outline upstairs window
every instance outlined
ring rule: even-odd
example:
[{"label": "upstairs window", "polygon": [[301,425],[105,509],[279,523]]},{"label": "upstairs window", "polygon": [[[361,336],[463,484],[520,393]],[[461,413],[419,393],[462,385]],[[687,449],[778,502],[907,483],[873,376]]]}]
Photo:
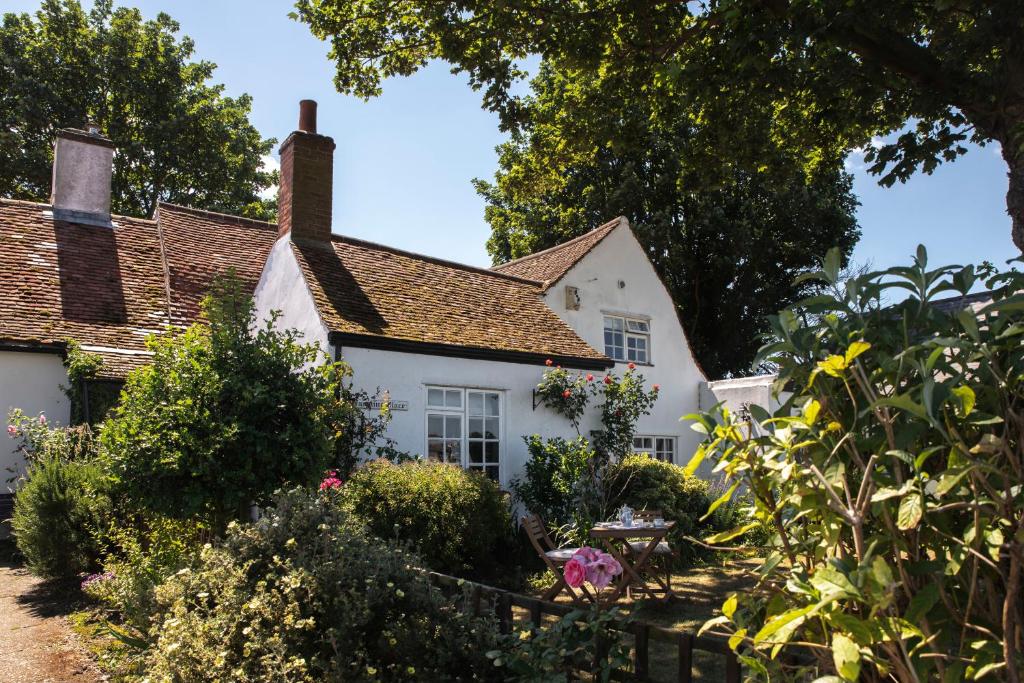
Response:
[{"label": "upstairs window", "polygon": [[650,364],[650,328],[647,320],[607,315],[604,318],[604,332],[605,354],[616,361],[631,362],[646,364]]}]

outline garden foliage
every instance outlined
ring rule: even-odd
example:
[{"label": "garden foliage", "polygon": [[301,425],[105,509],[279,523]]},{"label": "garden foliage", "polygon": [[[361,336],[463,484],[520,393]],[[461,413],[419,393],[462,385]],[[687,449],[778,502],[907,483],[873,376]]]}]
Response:
[{"label": "garden foliage", "polygon": [[[818,296],[773,318],[776,340],[761,349],[760,358],[779,365],[778,387],[792,392],[792,398],[772,416],[751,406],[750,422],[724,410],[700,417],[697,425],[709,435],[691,466],[708,457],[733,485],[712,509],[743,487],[751,493],[759,521],[772,525],[774,549],[762,563],[759,589],[727,598],[720,617],[706,626],[729,632],[731,644],[755,673],[796,676],[801,663],[784,657],[799,652],[836,681],[1020,680],[1024,626],[1024,443],[1024,274],[986,272],[994,302],[950,312],[933,304],[942,295],[966,293],[978,282],[974,267],[928,269],[925,250],[920,247],[913,265],[855,277],[833,295]],[[814,276],[834,285],[838,279],[839,257],[832,251]],[[706,540],[724,544],[746,531],[753,522]]]},{"label": "garden foliage", "polygon": [[578,494],[578,483],[595,455],[588,442],[582,436],[570,441],[557,437],[545,440],[538,435],[524,437],[529,455],[524,470],[524,475],[512,482],[511,489],[527,509],[554,524],[563,524],[573,521]]},{"label": "garden foliage", "polygon": [[505,496],[494,482],[481,473],[466,470],[443,463],[412,461],[396,464],[380,459],[369,463],[354,472],[342,489],[345,505],[382,539],[396,539],[415,544],[421,557],[431,569],[443,572],[480,572],[491,568],[509,540],[512,529],[509,507]]},{"label": "garden foliage", "polygon": [[94,462],[77,460],[70,461],[51,453],[30,465],[25,482],[16,493],[12,523],[17,546],[30,570],[38,576],[46,578],[66,578],[97,567],[102,550],[97,536],[110,521],[112,505],[103,473]]},{"label": "garden foliage", "polygon": [[252,301],[234,277],[218,281],[203,305],[208,324],[199,323],[178,334],[169,334],[149,340],[154,362],[130,374],[119,406],[105,424],[101,434],[103,457],[120,493],[153,512],[182,517],[203,513],[221,520],[247,515],[250,503],[266,504],[274,490],[287,483],[314,483],[334,456],[335,420],[340,389],[347,368],[339,363],[311,365],[323,357],[318,347],[300,343],[298,332],[276,330],[272,321],[256,321]]},{"label": "garden foliage", "polygon": [[497,670],[484,654],[494,648],[496,630],[491,622],[464,616],[456,604],[444,597],[415,566],[420,563],[413,555],[369,535],[334,499],[340,494],[333,490],[316,495],[296,490],[286,494],[256,524],[231,524],[224,543],[205,547],[197,568],[180,572],[157,590],[166,617],[153,630],[157,642],[149,657],[148,676],[156,680],[250,681],[255,683],[285,681],[366,681],[498,679]]}]

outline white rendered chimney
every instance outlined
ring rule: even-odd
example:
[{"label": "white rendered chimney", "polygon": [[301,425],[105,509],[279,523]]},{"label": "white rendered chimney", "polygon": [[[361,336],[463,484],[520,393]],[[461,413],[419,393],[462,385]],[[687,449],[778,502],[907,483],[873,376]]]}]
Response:
[{"label": "white rendered chimney", "polygon": [[87,124],[87,130],[63,129],[57,133],[55,144],[51,201],[54,219],[90,225],[111,227],[110,211],[112,168],[114,144],[101,134],[95,125]]}]

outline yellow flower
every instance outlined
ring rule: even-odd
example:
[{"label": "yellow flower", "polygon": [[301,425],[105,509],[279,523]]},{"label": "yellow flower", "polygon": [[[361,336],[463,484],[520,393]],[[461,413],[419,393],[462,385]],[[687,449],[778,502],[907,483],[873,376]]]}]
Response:
[{"label": "yellow flower", "polygon": [[522,630],[519,635],[519,639],[523,641],[528,640],[532,637],[532,632],[528,630]]}]

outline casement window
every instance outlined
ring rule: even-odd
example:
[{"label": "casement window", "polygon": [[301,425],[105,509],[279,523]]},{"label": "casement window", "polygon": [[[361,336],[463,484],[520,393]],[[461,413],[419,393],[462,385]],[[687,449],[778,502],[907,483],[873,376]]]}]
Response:
[{"label": "casement window", "polygon": [[427,426],[427,457],[431,460],[456,464],[462,467],[482,471],[497,482],[500,473],[501,437],[501,393],[496,391],[442,387],[428,387],[426,416]]},{"label": "casement window", "polygon": [[618,361],[642,363],[650,363],[650,326],[647,320],[610,315],[604,315],[604,333],[605,353],[608,357]]},{"label": "casement window", "polygon": [[646,453],[657,459],[670,463],[674,462],[675,448],[675,437],[649,436],[636,436],[633,441],[634,443],[634,451]]}]

